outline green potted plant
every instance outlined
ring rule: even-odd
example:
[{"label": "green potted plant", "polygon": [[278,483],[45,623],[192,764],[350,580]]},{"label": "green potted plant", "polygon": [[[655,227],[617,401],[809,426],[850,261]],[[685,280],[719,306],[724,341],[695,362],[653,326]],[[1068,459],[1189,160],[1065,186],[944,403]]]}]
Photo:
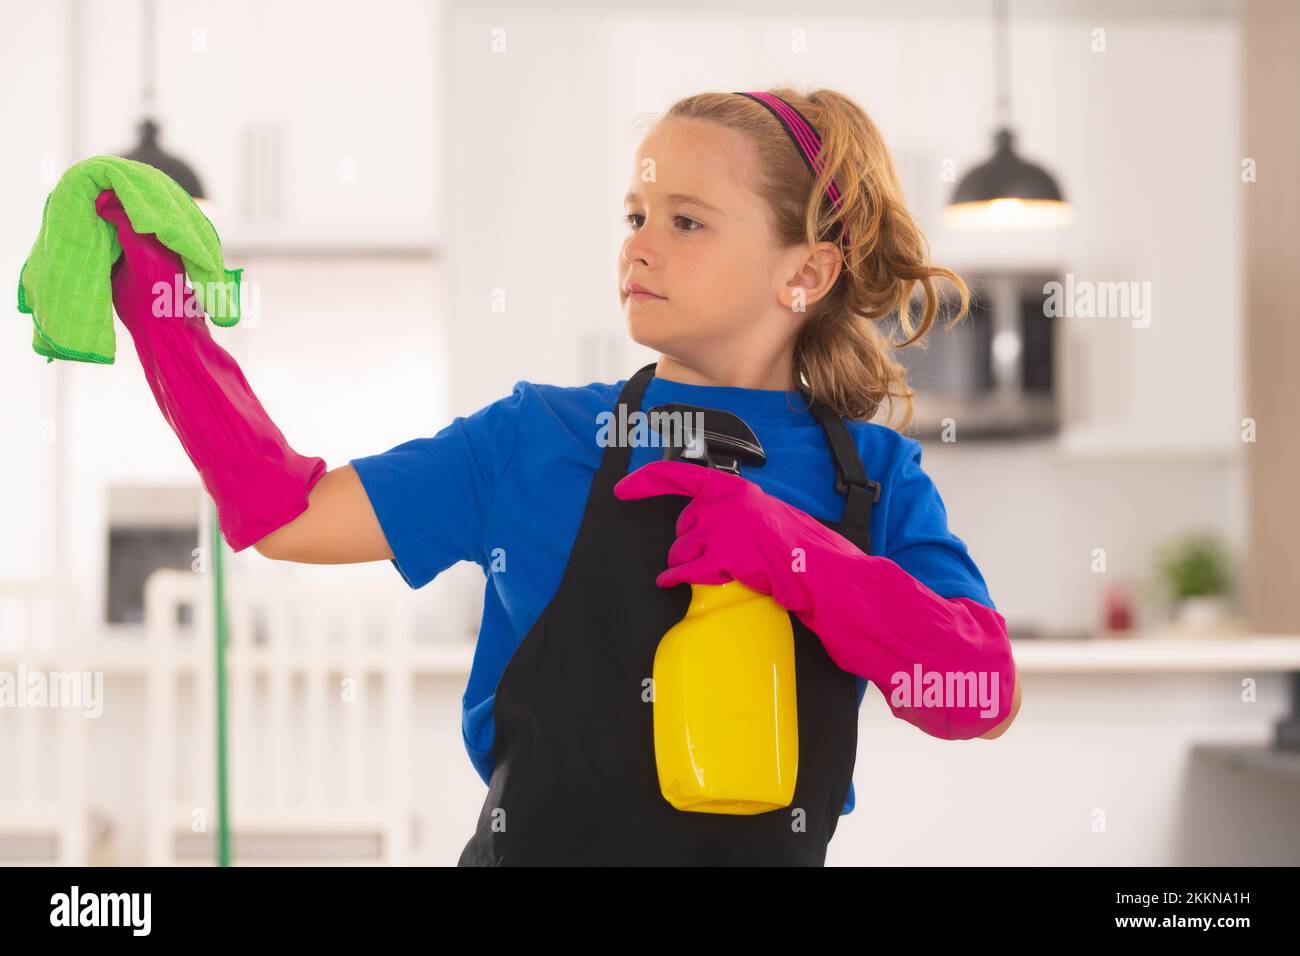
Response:
[{"label": "green potted plant", "polygon": [[1176,618],[1183,625],[1189,627],[1213,626],[1223,617],[1231,587],[1230,560],[1227,551],[1218,535],[1208,532],[1195,532],[1187,534],[1160,549],[1157,565],[1163,586],[1177,604]]}]

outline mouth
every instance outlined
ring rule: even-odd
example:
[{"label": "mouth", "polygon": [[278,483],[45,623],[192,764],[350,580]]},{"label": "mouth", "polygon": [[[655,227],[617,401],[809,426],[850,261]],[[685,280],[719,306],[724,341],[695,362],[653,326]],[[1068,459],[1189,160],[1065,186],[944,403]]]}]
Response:
[{"label": "mouth", "polygon": [[631,283],[624,289],[629,299],[640,301],[644,300],[647,301],[660,300],[666,298],[655,293],[636,283]]}]

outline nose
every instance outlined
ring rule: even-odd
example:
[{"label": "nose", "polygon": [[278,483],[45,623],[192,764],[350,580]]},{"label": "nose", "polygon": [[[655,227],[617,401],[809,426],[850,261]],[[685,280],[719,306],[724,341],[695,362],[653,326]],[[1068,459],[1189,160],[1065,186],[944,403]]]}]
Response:
[{"label": "nose", "polygon": [[644,224],[638,231],[629,234],[623,245],[622,252],[622,260],[626,265],[639,264],[647,266],[652,263],[655,255]]}]

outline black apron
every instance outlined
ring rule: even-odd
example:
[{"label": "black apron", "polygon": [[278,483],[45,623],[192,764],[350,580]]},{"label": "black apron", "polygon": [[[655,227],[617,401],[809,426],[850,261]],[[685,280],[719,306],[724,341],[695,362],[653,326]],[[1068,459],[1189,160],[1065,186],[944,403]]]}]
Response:
[{"label": "black apron", "polygon": [[[627,473],[632,449],[612,444],[605,449],[559,589],[509,660],[494,695],[494,769],[475,833],[462,852],[458,865],[822,865],[850,786],[857,748],[857,680],[831,660],[817,636],[790,613],[794,633],[799,740],[796,786],[791,806],[752,816],[678,811],[661,794],[654,755],[653,712],[647,689],[658,644],[665,633],[684,617],[692,594],[688,583],[661,589],[654,580],[666,567],[678,516],[691,498],[673,494],[631,501],[615,498],[612,488]],[[870,508],[879,496],[879,484],[868,479],[849,431],[834,410],[818,403],[811,408],[826,432],[834,458],[837,488],[848,496],[841,521],[821,521],[870,554]],[[628,415],[640,410],[644,391],[657,366],[652,362],[629,379],[619,397]]]}]

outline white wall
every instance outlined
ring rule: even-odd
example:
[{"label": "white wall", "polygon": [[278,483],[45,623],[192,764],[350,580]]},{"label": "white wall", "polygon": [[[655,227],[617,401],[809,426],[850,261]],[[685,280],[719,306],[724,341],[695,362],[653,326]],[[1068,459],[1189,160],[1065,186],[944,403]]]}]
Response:
[{"label": "white wall", "polygon": [[[53,517],[55,442],[67,439],[54,431],[56,368],[31,350],[32,320],[14,309],[19,272],[37,235],[45,195],[70,160],[67,112],[68,57],[65,3],[22,4],[5,12],[5,25],[0,34],[0,88],[4,95],[5,146],[0,152],[0,220],[7,224],[0,232],[0,275],[7,312],[0,341],[0,380],[4,387],[4,411],[0,413],[0,442],[6,464],[0,483],[0,577],[41,578],[54,573],[54,527]],[[39,89],[41,96],[21,96],[19,91]]]}]

